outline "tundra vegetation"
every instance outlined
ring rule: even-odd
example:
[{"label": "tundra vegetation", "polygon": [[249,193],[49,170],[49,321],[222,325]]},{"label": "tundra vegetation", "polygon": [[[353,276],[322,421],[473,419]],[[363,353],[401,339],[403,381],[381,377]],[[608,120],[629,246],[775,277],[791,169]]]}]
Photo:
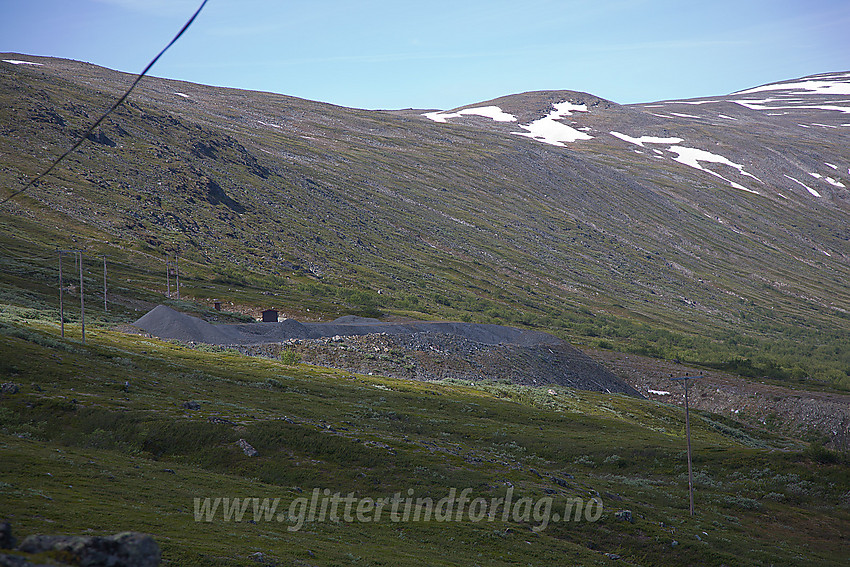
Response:
[{"label": "tundra vegetation", "polygon": [[[800,188],[787,199],[735,191],[694,170],[639,156],[624,141],[598,135],[580,148],[554,148],[470,121],[455,125],[433,123],[411,111],[369,113],[264,93],[248,93],[151,79],[56,174],[0,209],[0,508],[17,534],[146,532],[156,536],[166,562],[177,565],[299,564],[306,565],[602,565],[614,560],[643,565],[846,565],[850,532],[850,484],[847,456],[824,445],[825,439],[786,435],[772,415],[763,426],[697,410],[691,413],[697,515],[689,517],[683,412],[679,406],[605,393],[487,381],[419,382],[306,365],[293,348],[280,360],[246,356],[229,347],[189,345],[128,333],[127,325],[158,303],[217,322],[244,322],[267,306],[300,320],[331,320],[342,315],[497,323],[547,331],[576,345],[679,361],[790,387],[840,394],[850,387],[846,197],[839,189],[820,202]],[[575,498],[599,497],[605,509],[597,522],[551,522],[543,531],[521,518],[486,522],[312,522],[295,533],[276,521],[195,521],[194,498],[280,498],[283,506],[316,488],[376,499],[413,489],[417,496],[441,498],[453,487],[488,499],[514,492],[534,499],[552,497],[555,512]],[[0,188],[6,195],[40,172],[124,87],[125,75],[75,62],[38,58],[46,65],[3,67],[0,77]],[[669,126],[734,155],[751,148],[763,180],[793,163],[842,163],[835,131],[814,129],[804,140],[792,122],[761,123],[744,107],[722,109],[741,120],[721,127],[670,118],[662,126],[647,112],[577,93],[524,94],[498,103],[547,110],[557,98],[587,103],[592,127],[628,123],[651,130]],[[57,250],[82,250],[87,334],[81,341],[79,268],[66,257],[65,338],[60,337]],[[180,252],[180,299],[166,297],[164,256]],[[102,308],[102,255],[108,258],[109,310]]]}]

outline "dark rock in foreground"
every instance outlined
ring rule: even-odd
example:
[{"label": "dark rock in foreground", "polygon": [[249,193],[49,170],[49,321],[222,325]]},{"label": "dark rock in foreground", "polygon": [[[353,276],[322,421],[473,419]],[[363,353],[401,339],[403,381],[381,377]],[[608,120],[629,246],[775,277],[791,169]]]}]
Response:
[{"label": "dark rock in foreground", "polygon": [[[16,551],[28,554],[56,553],[53,560],[68,564],[84,567],[156,567],[160,564],[161,554],[158,544],[150,535],[134,532],[124,532],[111,536],[32,535],[24,539]],[[0,567],[32,567],[37,566],[24,555],[0,554]],[[12,549],[17,541],[12,536],[10,523],[0,523],[0,549]]]}]

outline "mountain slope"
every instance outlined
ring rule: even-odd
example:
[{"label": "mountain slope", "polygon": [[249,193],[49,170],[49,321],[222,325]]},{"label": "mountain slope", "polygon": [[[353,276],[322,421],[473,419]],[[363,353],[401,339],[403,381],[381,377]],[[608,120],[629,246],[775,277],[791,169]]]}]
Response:
[{"label": "mountain slope", "polygon": [[[836,73],[766,86],[723,97],[623,106],[588,94],[565,91],[513,95],[447,112],[353,110],[283,96],[149,79],[53,177],[6,207],[6,214],[38,218],[42,209],[62,212],[68,227],[91,225],[126,244],[145,242],[149,252],[179,251],[189,262],[268,279],[268,286],[287,295],[286,276],[309,275],[318,294],[342,286],[361,291],[360,305],[390,313],[537,326],[566,338],[693,361],[732,365],[747,373],[847,381],[850,369],[847,341],[850,161],[846,73]],[[8,193],[45,168],[130,83],[127,75],[72,61],[6,54],[1,59],[41,64],[0,63],[1,182]]]}]

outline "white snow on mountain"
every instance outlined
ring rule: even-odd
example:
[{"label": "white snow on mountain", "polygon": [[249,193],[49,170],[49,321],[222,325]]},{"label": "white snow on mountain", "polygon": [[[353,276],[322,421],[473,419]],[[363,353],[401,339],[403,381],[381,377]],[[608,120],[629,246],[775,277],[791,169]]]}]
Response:
[{"label": "white snow on mountain", "polygon": [[812,188],[811,188],[802,182],[786,174],[785,173],[785,177],[799,184],[809,191],[808,192],[810,193],[816,197],[822,197],[822,196],[819,192]]},{"label": "white snow on mountain", "polygon": [[593,137],[558,121],[562,118],[570,115],[574,112],[588,112],[586,105],[578,105],[565,101],[553,105],[555,109],[546,116],[527,125],[519,125],[528,132],[511,132],[514,134],[529,137],[541,142],[557,146],[564,146],[564,143],[593,139]]},{"label": "white snow on mountain", "polygon": [[[846,73],[835,73],[795,82],[777,83],[771,84],[736,92],[729,101],[740,105],[752,110],[796,110],[809,109],[850,113],[850,106],[842,106],[849,101],[845,100],[830,101],[832,104],[813,104],[810,95],[850,95],[850,76]],[[758,93],[774,93],[775,98],[767,98],[759,99],[746,97],[740,98],[744,95],[751,95]]]},{"label": "white snow on mountain", "polygon": [[822,105],[778,105],[772,106],[768,104],[776,102],[786,103],[803,102],[799,100],[769,98],[760,100],[738,99],[728,101],[741,105],[752,110],[784,110],[813,109],[831,111],[837,111],[845,113],[850,113],[850,106]]},{"label": "white snow on mountain", "polygon": [[817,179],[822,180],[836,187],[841,188],[845,188],[845,185],[839,181],[836,180],[831,177],[825,177],[817,173],[810,173],[808,174]]},{"label": "white snow on mountain", "polygon": [[[665,138],[649,136],[642,136],[637,138],[618,132],[611,131],[610,134],[624,141],[643,147],[647,143],[671,145],[667,150],[676,154],[674,160],[687,166],[704,171],[723,180],[734,188],[757,194],[761,194],[729,179],[705,167],[700,162],[716,163],[729,166],[738,170],[740,174],[762,182],[757,177],[745,171],[743,165],[737,164],[722,156],[700,149],[677,145],[683,142],[682,138],[671,137]],[[661,154],[661,150],[653,149],[656,153]]]},{"label": "white snow on mountain", "polygon": [[447,119],[456,118],[467,115],[474,115],[489,118],[497,122],[515,122],[516,118],[512,115],[504,112],[497,106],[492,105],[490,106],[463,109],[456,112],[448,112],[440,111],[425,113],[424,116],[436,122],[445,123]]},{"label": "white snow on mountain", "polygon": [[10,60],[1,60],[4,62],[9,63],[15,65],[24,65],[43,66],[43,64],[39,63],[26,61],[9,59]]},{"label": "white snow on mountain", "polygon": [[702,100],[698,101],[672,101],[671,104],[697,105],[701,105],[706,104],[724,102],[720,100]]},{"label": "white snow on mountain", "polygon": [[[757,111],[767,111],[769,115],[794,115],[795,111],[812,109],[850,113],[850,99],[816,99],[807,95],[850,95],[850,74],[833,74],[782,84],[774,84],[738,92],[723,100],[670,101],[641,106],[646,109],[679,104],[696,107],[707,104],[729,102]],[[745,165],[735,162],[724,156],[684,144],[685,140],[674,136],[661,137],[648,135],[634,136],[612,130],[610,135],[645,150],[633,149],[635,153],[659,159],[671,159],[687,167],[699,170],[720,179],[728,186],[757,195],[762,194],[751,181],[748,188],[725,168],[731,168],[740,175],[764,185],[762,180],[746,170]],[[550,114],[526,124],[518,124],[523,131],[510,132],[547,144],[563,147],[568,143],[593,139],[591,127],[575,124],[581,121],[571,117],[569,125],[564,119],[578,113],[589,113],[586,105],[563,101],[552,105]],[[518,122],[518,118],[494,105],[450,111],[436,111],[422,114],[429,119],[441,123],[465,116],[481,116],[497,122]],[[847,188],[838,175],[829,176],[806,172],[814,178],[838,188]],[[646,113],[667,119],[678,117],[698,119],[706,117],[691,114],[670,112],[663,114]],[[802,186],[813,196],[821,198],[822,194],[798,179],[785,175],[789,179]],[[837,128],[833,124],[798,124],[804,128]],[[718,118],[733,121],[741,119],[730,115],[710,113]],[[769,91],[768,97],[746,96]],[[839,171],[838,166],[826,162],[827,167]],[[788,198],[777,191],[779,197]]]},{"label": "white snow on mountain", "polygon": [[668,150],[678,155],[674,160],[684,165],[704,171],[725,181],[735,188],[749,192],[759,194],[757,191],[750,189],[730,180],[719,174],[711,170],[704,167],[700,162],[716,163],[729,166],[738,170],[740,174],[747,176],[760,181],[758,178],[744,171],[743,165],[737,164],[722,156],[700,149],[681,146],[673,146]]},{"label": "white snow on mountain", "polygon": [[686,118],[694,118],[698,119],[703,117],[694,115],[682,113],[671,112],[670,114],[674,116]]},{"label": "white snow on mountain", "polygon": [[645,143],[664,144],[678,144],[684,141],[682,138],[670,137],[665,138],[649,136],[642,136],[639,138],[635,138],[622,133],[612,131],[610,134],[624,141],[643,147]]},{"label": "white snow on mountain", "polygon": [[771,84],[740,91],[732,94],[738,95],[749,94],[770,91],[787,90],[804,91],[804,94],[812,93],[816,94],[835,95],[850,95],[850,81],[844,80],[816,80],[812,79],[791,83],[783,83]]}]

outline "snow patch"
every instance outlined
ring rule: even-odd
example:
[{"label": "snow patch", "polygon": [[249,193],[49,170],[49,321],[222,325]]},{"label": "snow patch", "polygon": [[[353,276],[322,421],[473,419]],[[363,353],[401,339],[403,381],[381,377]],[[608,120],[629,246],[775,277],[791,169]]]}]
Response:
[{"label": "snow patch", "polygon": [[717,117],[732,120],[738,120],[738,119],[733,117],[721,114]]},{"label": "snow patch", "polygon": [[809,187],[800,181],[786,174],[785,173],[785,177],[799,184],[809,191],[809,193],[816,197],[822,197],[822,195],[817,191]]},{"label": "snow patch", "polygon": [[190,98],[190,96],[184,93],[178,92],[174,92],[175,95],[188,99]]},{"label": "snow patch", "polygon": [[578,140],[588,140],[594,137],[557,121],[576,112],[588,112],[586,105],[582,104],[578,105],[565,101],[554,105],[554,110],[546,116],[527,125],[519,125],[528,132],[511,132],[514,134],[529,137],[541,142],[557,146],[564,146],[564,142],[574,142]]},{"label": "snow patch", "polygon": [[811,173],[809,174],[817,179],[822,180],[837,188],[845,188],[845,185],[839,181],[831,177],[825,177],[819,174],[815,173]]},{"label": "snow patch", "polygon": [[492,104],[491,106],[480,107],[463,109],[452,113],[441,111],[425,113],[424,116],[436,122],[445,123],[448,119],[461,117],[467,115],[472,115],[486,117],[498,122],[515,122],[517,119],[513,115],[503,112],[501,108]]},{"label": "snow patch", "polygon": [[735,95],[782,90],[801,90],[809,93],[831,95],[850,95],[850,82],[844,81],[814,80],[807,80],[793,83],[783,83],[766,85],[734,93]]},{"label": "snow patch", "polygon": [[702,117],[699,116],[682,113],[671,112],[670,114],[674,116],[688,118],[694,118],[698,119]]},{"label": "snow patch", "polygon": [[24,65],[43,66],[43,64],[39,63],[26,61],[9,59],[10,60],[1,60],[4,62],[9,63],[15,65]]},{"label": "snow patch", "polygon": [[[675,137],[669,137],[665,138],[649,136],[644,136],[637,138],[618,132],[611,131],[610,134],[622,140],[642,147],[646,144],[670,144],[668,151],[676,154],[674,160],[685,165],[705,172],[720,178],[734,188],[756,194],[760,193],[728,179],[719,174],[704,167],[700,162],[716,163],[729,166],[737,170],[740,174],[751,178],[762,183],[760,179],[744,170],[744,166],[733,162],[725,157],[700,149],[677,145],[682,143],[683,139]],[[656,148],[652,148],[655,153],[661,155],[662,151]]]},{"label": "snow patch", "polygon": [[662,396],[670,395],[672,394],[668,391],[664,391],[648,389],[647,392],[651,394]]},{"label": "snow patch", "polygon": [[842,112],[843,113],[850,113],[850,107],[830,105],[823,105],[821,106],[805,106],[793,107],[796,108],[804,108],[821,110]]},{"label": "snow patch", "polygon": [[846,113],[850,113],[850,107],[831,105],[804,105],[782,106],[767,106],[764,104],[778,101],[781,99],[771,99],[755,100],[739,99],[728,101],[733,103],[738,104],[752,110],[783,110],[790,109],[794,110],[803,109],[811,109],[831,111],[836,111]]},{"label": "snow patch", "polygon": [[727,179],[721,175],[702,166],[700,162],[716,163],[729,166],[738,170],[740,174],[750,177],[761,182],[757,177],[745,171],[743,165],[737,164],[722,156],[704,150],[682,146],[674,146],[668,149],[678,155],[674,160],[687,166],[704,171],[725,181],[735,188],[759,195],[757,191],[749,189],[739,184]]},{"label": "snow patch", "polygon": [[704,104],[724,102],[725,101],[717,100],[704,100],[702,101],[676,101],[675,104],[696,105],[700,105]]},{"label": "snow patch", "polygon": [[675,137],[669,137],[665,138],[649,136],[641,136],[640,138],[636,138],[617,132],[612,131],[610,134],[624,141],[643,147],[645,143],[664,144],[678,144],[684,141],[683,139]]}]

